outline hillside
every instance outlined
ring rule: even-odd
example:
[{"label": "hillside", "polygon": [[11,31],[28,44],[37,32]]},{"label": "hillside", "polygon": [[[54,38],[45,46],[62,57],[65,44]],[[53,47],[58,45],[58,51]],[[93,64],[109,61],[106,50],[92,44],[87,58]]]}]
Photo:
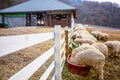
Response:
[{"label": "hillside", "polygon": [[29,1],[27,0],[0,0],[0,10],[6,8],[7,8],[11,6],[16,5],[22,3],[26,1]]},{"label": "hillside", "polygon": [[116,5],[117,4],[113,4],[108,2],[103,3],[93,2],[84,2],[83,4],[78,6],[78,13],[79,15],[77,20],[75,21],[78,22],[85,24],[101,25],[103,26],[118,27],[120,28],[120,13],[119,15],[120,11],[120,7],[119,9]]},{"label": "hillside", "polygon": [[120,11],[120,7],[119,9],[118,4],[115,4],[114,2],[114,4],[110,2],[104,2],[102,3],[90,1],[84,1],[84,2],[80,0],[76,0],[79,2],[73,2],[73,0],[69,1],[69,0],[68,1],[64,0],[60,0],[66,3],[74,6],[77,7],[78,13],[78,17],[75,22],[77,23],[88,24],[97,25],[104,26],[108,26],[116,28],[120,28],[120,13],[119,15]]}]

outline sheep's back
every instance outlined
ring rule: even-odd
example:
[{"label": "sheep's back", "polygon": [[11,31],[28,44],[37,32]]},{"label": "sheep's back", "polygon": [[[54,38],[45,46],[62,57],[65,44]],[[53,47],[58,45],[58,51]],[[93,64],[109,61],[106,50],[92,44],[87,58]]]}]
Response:
[{"label": "sheep's back", "polygon": [[95,43],[91,45],[93,46],[97,49],[107,57],[108,55],[107,56],[108,52],[108,49],[106,45],[102,43]]},{"label": "sheep's back", "polygon": [[93,66],[99,63],[99,61],[105,61],[105,57],[99,50],[95,49],[88,49],[84,50],[78,53],[78,55],[76,55],[76,59],[78,59],[79,63],[80,64],[84,64],[88,65]]}]

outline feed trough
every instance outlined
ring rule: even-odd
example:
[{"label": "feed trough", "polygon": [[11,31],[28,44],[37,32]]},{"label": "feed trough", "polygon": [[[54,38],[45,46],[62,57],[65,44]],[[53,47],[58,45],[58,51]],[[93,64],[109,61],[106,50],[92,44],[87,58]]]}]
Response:
[{"label": "feed trough", "polygon": [[67,57],[67,62],[68,70],[72,73],[78,74],[79,75],[84,76],[88,75],[89,69],[90,71],[91,66],[81,65],[82,66],[74,64],[69,61],[69,60],[71,56],[71,55],[70,53]]}]

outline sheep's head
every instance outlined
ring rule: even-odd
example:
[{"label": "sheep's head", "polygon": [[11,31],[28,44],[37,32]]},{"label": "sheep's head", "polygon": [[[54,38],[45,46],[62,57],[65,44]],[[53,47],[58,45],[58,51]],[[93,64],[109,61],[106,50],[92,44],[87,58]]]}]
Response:
[{"label": "sheep's head", "polygon": [[79,43],[80,42],[80,38],[78,38],[74,39],[75,44],[76,43]]},{"label": "sheep's head", "polygon": [[114,46],[112,42],[113,41],[109,41],[105,42],[105,44],[108,48],[108,52],[112,52],[114,48]]}]

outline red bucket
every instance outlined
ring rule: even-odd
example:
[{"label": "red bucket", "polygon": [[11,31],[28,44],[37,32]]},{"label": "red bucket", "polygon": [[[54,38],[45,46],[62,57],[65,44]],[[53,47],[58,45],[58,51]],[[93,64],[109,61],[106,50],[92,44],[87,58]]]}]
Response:
[{"label": "red bucket", "polygon": [[71,56],[71,55],[70,53],[67,57],[67,62],[68,70],[72,73],[73,73],[83,76],[87,76],[89,71],[91,67],[92,66],[87,66],[83,65],[85,66],[81,65],[82,66],[74,64],[69,61],[69,60]]}]

